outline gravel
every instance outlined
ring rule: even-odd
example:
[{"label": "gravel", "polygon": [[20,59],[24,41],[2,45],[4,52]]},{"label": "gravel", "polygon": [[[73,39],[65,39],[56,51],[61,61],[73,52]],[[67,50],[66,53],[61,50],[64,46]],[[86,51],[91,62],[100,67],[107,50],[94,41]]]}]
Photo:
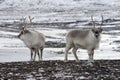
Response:
[{"label": "gravel", "polygon": [[86,60],[82,60],[79,62],[72,61],[66,62],[61,61],[57,60],[57,61],[39,61],[33,62],[14,62],[0,63],[0,79],[3,80],[120,80],[120,60],[96,60],[93,66],[92,67],[87,65],[86,66],[87,62]]}]

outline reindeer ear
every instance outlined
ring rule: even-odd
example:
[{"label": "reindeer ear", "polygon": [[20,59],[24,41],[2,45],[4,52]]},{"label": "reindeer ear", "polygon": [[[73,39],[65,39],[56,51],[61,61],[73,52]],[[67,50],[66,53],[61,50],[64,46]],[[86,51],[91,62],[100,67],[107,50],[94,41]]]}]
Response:
[{"label": "reindeer ear", "polygon": [[103,30],[103,28],[100,28],[100,32],[104,31]]},{"label": "reindeer ear", "polygon": [[92,32],[96,32],[95,31],[94,27],[92,30],[91,28]]},{"label": "reindeer ear", "polygon": [[104,29],[100,27],[99,29],[98,27],[99,32],[101,33],[103,30]]},{"label": "reindeer ear", "polygon": [[27,29],[26,28],[25,26],[22,26],[22,29],[23,31]]}]

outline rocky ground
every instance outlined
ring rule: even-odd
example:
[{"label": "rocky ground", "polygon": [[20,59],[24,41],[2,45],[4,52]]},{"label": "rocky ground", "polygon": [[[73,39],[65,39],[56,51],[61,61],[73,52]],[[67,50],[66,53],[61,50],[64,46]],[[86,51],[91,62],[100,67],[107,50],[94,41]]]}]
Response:
[{"label": "rocky ground", "polygon": [[16,62],[4,63],[0,63],[0,79],[5,80],[120,80],[120,60],[96,60],[94,64],[95,65],[91,67],[86,65],[87,61],[85,60],[83,60],[78,63],[77,63],[74,61],[70,61],[66,63],[62,61],[49,61],[31,62]]}]

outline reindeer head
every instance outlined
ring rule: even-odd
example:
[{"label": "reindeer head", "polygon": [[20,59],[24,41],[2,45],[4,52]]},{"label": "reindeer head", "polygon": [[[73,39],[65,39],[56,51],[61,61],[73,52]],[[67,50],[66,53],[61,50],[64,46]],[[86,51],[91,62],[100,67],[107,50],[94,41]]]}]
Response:
[{"label": "reindeer head", "polygon": [[101,22],[100,27],[96,28],[95,26],[95,22],[93,20],[93,16],[91,16],[91,19],[93,23],[93,27],[92,32],[93,32],[95,37],[98,38],[102,32],[103,30],[102,26],[103,22],[103,16],[100,17],[102,17],[102,21]]},{"label": "reindeer head", "polygon": [[[27,30],[26,26],[27,28],[26,23],[26,17],[22,17],[21,21],[22,23],[23,24],[19,27],[20,31],[20,34],[19,32],[18,38],[19,38],[23,35],[28,34],[26,33],[31,33],[29,32],[31,31]],[[35,18],[31,18],[31,16],[29,16],[30,23],[32,23],[32,20]]]},{"label": "reindeer head", "polygon": [[22,35],[28,34],[26,33],[30,33],[31,32],[24,27],[26,26],[22,26],[22,28],[18,36],[19,39]]}]

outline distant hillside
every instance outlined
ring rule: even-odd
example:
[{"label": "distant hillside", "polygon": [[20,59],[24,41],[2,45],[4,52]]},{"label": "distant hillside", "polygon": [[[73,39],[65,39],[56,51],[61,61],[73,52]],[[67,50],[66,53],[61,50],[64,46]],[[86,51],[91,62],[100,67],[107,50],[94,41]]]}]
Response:
[{"label": "distant hillside", "polygon": [[79,7],[84,8],[89,8],[89,9],[93,8],[98,9],[98,8],[101,9],[104,7],[106,8],[110,8],[108,9],[119,7],[120,1],[118,0],[98,0],[100,1],[96,0],[0,0],[0,10],[24,10],[39,9],[57,9],[61,8],[66,9],[70,8],[71,9]]},{"label": "distant hillside", "polygon": [[0,0],[0,23],[5,22],[14,22],[15,20],[19,20],[21,16],[31,15],[32,16],[36,17],[34,21],[41,22],[53,22],[58,21],[62,22],[67,21],[73,21],[82,19],[83,20],[89,20],[89,17],[92,15],[99,18],[95,18],[99,20],[100,20],[100,16],[101,14],[105,16],[106,19],[111,19],[118,18],[119,20],[120,16],[120,1],[118,0],[85,0]]}]

